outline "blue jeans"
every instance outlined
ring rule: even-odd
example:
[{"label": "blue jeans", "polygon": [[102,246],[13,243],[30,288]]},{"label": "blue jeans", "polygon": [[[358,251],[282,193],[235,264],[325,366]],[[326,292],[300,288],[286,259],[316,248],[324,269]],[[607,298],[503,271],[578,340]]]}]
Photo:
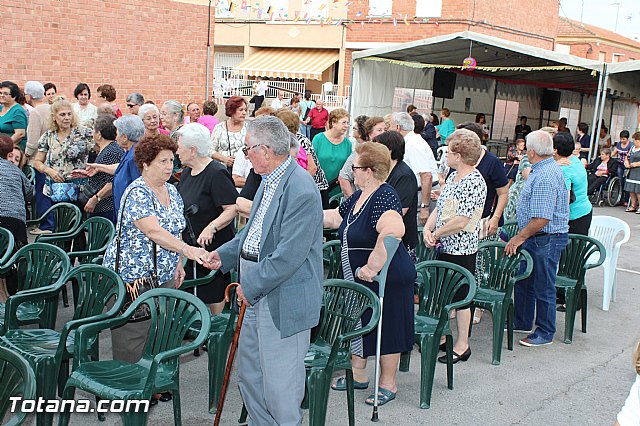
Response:
[{"label": "blue jeans", "polygon": [[[560,255],[568,243],[568,234],[549,234],[538,237],[534,236],[527,239],[523,245],[523,249],[526,249],[533,259],[533,270],[530,277],[516,284],[514,292],[515,313],[514,328],[523,330],[532,329],[535,313],[535,323],[537,327],[534,334],[546,340],[552,340],[556,330],[556,295],[555,282]],[[524,270],[523,264],[520,271]]]},{"label": "blue jeans", "polygon": [[305,137],[309,138],[310,136],[310,125],[300,124],[299,130]]}]

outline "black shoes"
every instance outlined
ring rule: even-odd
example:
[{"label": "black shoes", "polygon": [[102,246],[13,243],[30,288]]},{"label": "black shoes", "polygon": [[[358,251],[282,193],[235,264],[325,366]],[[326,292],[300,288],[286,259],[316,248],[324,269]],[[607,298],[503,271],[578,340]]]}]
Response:
[{"label": "black shoes", "polygon": [[[471,355],[471,351],[470,346],[465,352],[461,354],[457,354],[456,352],[453,352],[452,361],[453,365],[459,361],[463,361],[463,362],[467,361],[470,357]],[[447,357],[448,356],[444,355],[440,357],[439,356],[438,361],[441,363],[447,363]]]}]

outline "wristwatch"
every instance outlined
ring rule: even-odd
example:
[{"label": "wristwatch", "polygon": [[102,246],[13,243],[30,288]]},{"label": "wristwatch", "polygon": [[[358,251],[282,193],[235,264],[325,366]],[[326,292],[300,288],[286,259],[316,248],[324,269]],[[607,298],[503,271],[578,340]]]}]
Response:
[{"label": "wristwatch", "polygon": [[99,203],[101,201],[101,197],[97,194],[95,196],[97,199]]},{"label": "wristwatch", "polygon": [[428,208],[429,206],[429,205],[425,203],[421,203],[420,206],[421,209]]}]

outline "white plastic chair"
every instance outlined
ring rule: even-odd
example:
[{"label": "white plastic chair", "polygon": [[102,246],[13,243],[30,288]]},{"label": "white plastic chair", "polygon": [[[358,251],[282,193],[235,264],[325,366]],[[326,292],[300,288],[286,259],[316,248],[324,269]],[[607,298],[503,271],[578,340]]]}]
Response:
[{"label": "white plastic chair", "polygon": [[[603,304],[602,309],[608,312],[611,299],[616,302],[616,269],[620,247],[630,239],[630,227],[626,222],[618,218],[609,216],[593,216],[591,226],[589,232],[589,236],[594,238],[602,243],[606,250],[606,257],[602,266],[604,270]],[[616,240],[622,231],[622,239],[616,242]],[[589,259],[590,264],[592,259]],[[594,264],[596,259],[593,259]]]}]

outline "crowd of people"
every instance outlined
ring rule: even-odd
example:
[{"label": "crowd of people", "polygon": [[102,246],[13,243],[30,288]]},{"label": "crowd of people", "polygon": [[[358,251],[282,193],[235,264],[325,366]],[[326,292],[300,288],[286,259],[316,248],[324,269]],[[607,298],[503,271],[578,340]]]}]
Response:
[{"label": "crowd of people", "polygon": [[[395,399],[398,389],[395,376],[401,354],[413,348],[415,263],[419,243],[436,250],[438,259],[459,265],[475,275],[479,273],[478,246],[481,241],[507,239],[500,229],[506,221],[517,220],[519,232],[507,242],[506,252],[513,256],[521,246],[532,255],[534,266],[531,276],[516,286],[514,329],[525,334],[519,343],[530,348],[553,343],[556,311],[562,307],[555,290],[555,270],[570,233],[588,235],[593,208],[588,197],[614,176],[622,177],[629,198],[627,211],[640,213],[640,133],[620,132],[620,141],[613,145],[603,124],[597,141],[599,158],[586,165],[588,126],[580,122],[575,141],[561,118],[556,126],[533,131],[524,116],[515,130],[516,141],[504,163],[484,146],[489,137],[483,113],[473,122],[455,124],[448,109],[424,117],[413,108],[382,117],[352,116],[342,107],[328,111],[321,100],[312,103],[308,94],[296,94],[286,103],[281,95],[268,107],[263,105],[265,87],[259,79],[249,119],[250,101],[234,95],[224,103],[225,121],[217,121],[217,104],[167,100],[158,107],[139,93],[128,94],[124,114],[117,105],[115,88],[107,83],[97,88],[101,101],[92,105],[90,86],[80,82],[72,93],[77,103],[57,95],[55,85],[30,81],[22,88],[8,80],[0,84],[0,226],[11,230],[19,246],[27,243],[26,205],[30,200],[37,216],[61,201],[75,203],[89,216],[103,216],[114,223],[119,237],[110,243],[102,263],[130,282],[155,274],[162,287],[179,288],[185,279],[219,270],[214,281],[196,292],[215,314],[220,313],[231,270],[239,271],[238,301],[248,305],[239,345],[239,386],[250,417],[258,424],[298,424],[301,418],[300,403],[304,394],[304,361],[312,328],[318,323],[322,300],[323,263],[322,254],[323,228],[338,230],[343,277],[378,291],[373,280],[387,259],[383,241],[388,235],[403,240],[391,261],[383,316],[380,392],[367,398],[366,404],[384,404]],[[148,322],[134,322],[112,332],[114,358],[134,362],[140,358],[148,331]],[[355,388],[368,389],[367,358],[375,353],[375,331],[351,343]],[[481,311],[472,319],[470,305],[455,311],[456,330],[453,363],[470,359],[469,324],[481,322]],[[52,214],[32,234],[50,233],[54,227]],[[20,170],[28,162],[36,176],[32,184]],[[333,390],[346,390],[346,379],[340,376],[332,385]],[[470,291],[467,285],[454,295],[454,301],[464,300]],[[170,400],[167,392],[157,399]]]}]

